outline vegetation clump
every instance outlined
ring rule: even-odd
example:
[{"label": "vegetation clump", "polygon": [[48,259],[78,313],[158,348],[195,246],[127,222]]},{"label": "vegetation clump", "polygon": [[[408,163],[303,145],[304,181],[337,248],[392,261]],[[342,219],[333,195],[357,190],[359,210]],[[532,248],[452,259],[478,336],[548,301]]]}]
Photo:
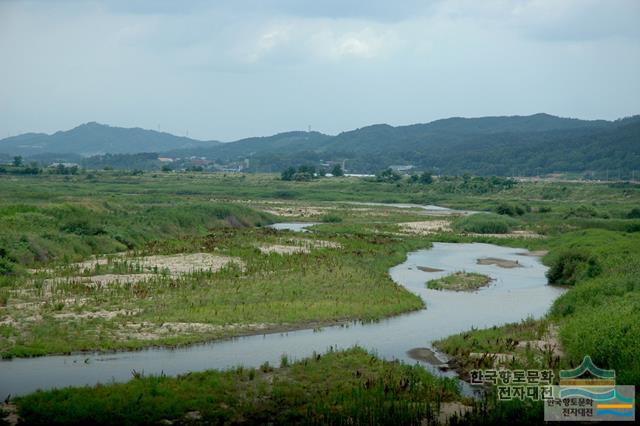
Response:
[{"label": "vegetation clump", "polygon": [[402,177],[399,173],[389,168],[386,169],[381,171],[376,174],[376,181],[381,182],[388,182],[390,183],[399,181],[403,178]]},{"label": "vegetation clump", "polygon": [[341,216],[340,216],[336,214],[330,213],[321,217],[321,221],[325,223],[339,223],[343,220]]},{"label": "vegetation clump", "polygon": [[523,206],[519,205],[514,205],[506,203],[500,203],[496,209],[496,213],[501,215],[516,216],[521,216],[532,209],[527,205]]},{"label": "vegetation clump", "polygon": [[639,219],[640,217],[640,208],[634,208],[630,210],[627,215],[627,218],[632,219]]},{"label": "vegetation clump", "polygon": [[594,277],[601,273],[601,268],[595,257],[583,250],[572,249],[560,253],[554,260],[546,274],[550,284],[563,285],[573,285],[582,280]]},{"label": "vegetation clump", "polygon": [[449,378],[437,378],[418,365],[413,366],[382,360],[358,347],[343,351],[334,351],[304,359],[295,363],[285,362],[277,369],[267,366],[256,370],[240,368],[223,371],[210,370],[176,377],[138,375],[127,383],[102,385],[80,388],[69,388],[36,393],[16,399],[20,417],[25,424],[85,425],[159,424],[163,423],[192,424],[194,416],[198,418],[198,424],[226,424],[248,421],[252,424],[405,424],[435,423],[440,403],[462,399],[455,381]]},{"label": "vegetation clump", "polygon": [[427,287],[431,289],[438,290],[463,291],[473,291],[490,284],[491,278],[483,274],[460,271],[447,276],[429,281],[427,283]]},{"label": "vegetation clump", "polygon": [[337,164],[332,167],[331,172],[332,176],[336,177],[340,177],[344,175],[344,172],[342,168],[339,164]]},{"label": "vegetation clump", "polygon": [[310,181],[318,176],[317,171],[315,166],[305,165],[300,165],[297,169],[293,167],[289,167],[281,173],[281,180],[286,181]]},{"label": "vegetation clump", "polygon": [[518,225],[518,221],[512,218],[492,213],[479,213],[463,217],[454,222],[454,227],[457,231],[467,233],[492,234],[506,234],[510,232]]}]

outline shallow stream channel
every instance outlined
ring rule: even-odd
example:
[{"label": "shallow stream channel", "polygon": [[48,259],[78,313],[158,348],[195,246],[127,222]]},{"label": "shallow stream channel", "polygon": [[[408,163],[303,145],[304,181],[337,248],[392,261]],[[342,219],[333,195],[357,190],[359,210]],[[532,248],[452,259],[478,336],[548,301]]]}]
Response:
[{"label": "shallow stream channel", "polygon": [[[177,348],[152,348],[138,351],[107,353],[87,353],[0,361],[0,398],[25,394],[36,390],[127,381],[132,378],[132,371],[142,372],[146,375],[175,375],[210,369],[224,369],[238,366],[257,367],[266,362],[277,366],[283,353],[291,360],[307,357],[314,352],[322,353],[330,348],[343,349],[359,345],[386,359],[396,359],[409,363],[423,362],[412,358],[408,353],[414,348],[430,348],[432,341],[476,327],[483,328],[543,315],[563,290],[547,285],[544,267],[538,257],[532,256],[525,250],[485,244],[434,243],[432,248],[409,253],[406,261],[388,270],[393,280],[421,297],[425,302],[427,308],[371,323],[352,322],[348,324],[325,327],[319,330],[303,330],[242,337]],[[426,289],[426,281],[458,271],[477,272],[493,278],[490,285],[473,292],[455,292]],[[478,259],[504,259],[511,267],[494,264],[479,264]],[[430,370],[438,374],[452,375],[451,371],[444,374],[431,365],[424,363]],[[288,228],[281,223],[277,228],[301,230],[300,223]]]}]

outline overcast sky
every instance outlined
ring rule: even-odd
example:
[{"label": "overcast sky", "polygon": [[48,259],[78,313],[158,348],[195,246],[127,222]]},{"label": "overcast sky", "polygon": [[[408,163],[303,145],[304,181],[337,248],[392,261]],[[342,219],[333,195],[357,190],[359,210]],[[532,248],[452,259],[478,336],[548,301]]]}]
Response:
[{"label": "overcast sky", "polygon": [[119,126],[152,128],[202,139],[226,140],[308,128],[332,134],[375,123],[407,124],[454,116],[521,115],[542,112],[571,117],[612,119],[640,113],[640,0],[434,0],[430,1],[372,0],[242,0],[214,1],[130,0],[96,1],[64,0],[19,1],[0,0],[0,137],[31,131],[50,133],[90,121]]}]

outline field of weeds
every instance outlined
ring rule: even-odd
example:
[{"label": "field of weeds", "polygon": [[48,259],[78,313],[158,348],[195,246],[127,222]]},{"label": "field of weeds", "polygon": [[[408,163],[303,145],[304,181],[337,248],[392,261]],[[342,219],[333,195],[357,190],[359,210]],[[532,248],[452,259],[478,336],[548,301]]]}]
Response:
[{"label": "field of weeds", "polygon": [[406,252],[427,245],[424,241],[381,235],[374,232],[348,235],[331,232],[329,224],[324,231],[302,234],[265,228],[225,228],[210,231],[207,235],[157,243],[146,250],[96,258],[82,262],[32,270],[1,290],[3,298],[0,345],[4,357],[40,355],[81,350],[100,350],[136,348],[152,345],[175,345],[239,335],[315,326],[352,320],[373,320],[424,307],[421,300],[392,281],[386,272],[388,268],[402,261]]}]

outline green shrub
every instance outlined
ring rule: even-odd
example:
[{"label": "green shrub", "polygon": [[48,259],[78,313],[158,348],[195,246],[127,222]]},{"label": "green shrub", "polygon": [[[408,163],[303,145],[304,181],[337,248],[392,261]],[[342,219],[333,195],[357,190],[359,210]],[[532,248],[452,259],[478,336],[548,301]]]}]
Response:
[{"label": "green shrub", "polygon": [[324,215],[321,219],[322,222],[327,223],[339,223],[343,221],[342,217],[338,216],[339,215],[329,213],[329,214]]},{"label": "green shrub", "polygon": [[632,233],[636,232],[640,232],[640,223],[635,222],[635,223],[628,224],[625,229],[626,232]]},{"label": "green shrub", "polygon": [[587,206],[581,205],[577,207],[572,207],[564,216],[565,219],[572,218],[572,217],[579,218],[594,218],[599,216],[596,210]]},{"label": "green shrub", "polygon": [[458,231],[463,232],[487,234],[504,234],[509,232],[518,225],[518,221],[512,218],[491,213],[480,213],[468,216],[459,219],[455,222],[454,226]]},{"label": "green shrub", "polygon": [[376,180],[379,182],[388,182],[392,183],[401,180],[401,175],[390,168],[388,168],[376,174]]},{"label": "green shrub", "polygon": [[15,271],[15,264],[9,260],[5,258],[0,258],[0,276],[3,275],[10,275],[14,273]]},{"label": "green shrub", "polygon": [[584,279],[595,277],[601,272],[601,268],[596,259],[587,252],[576,250],[569,250],[560,254],[554,261],[546,274],[550,284],[565,285],[575,285],[577,281]]},{"label": "green shrub", "polygon": [[636,219],[640,218],[640,208],[633,208],[632,211],[631,209],[627,215],[627,218],[632,219]]},{"label": "green shrub", "polygon": [[514,216],[516,213],[514,207],[510,205],[505,203],[501,203],[496,209],[496,213],[502,215]]}]

